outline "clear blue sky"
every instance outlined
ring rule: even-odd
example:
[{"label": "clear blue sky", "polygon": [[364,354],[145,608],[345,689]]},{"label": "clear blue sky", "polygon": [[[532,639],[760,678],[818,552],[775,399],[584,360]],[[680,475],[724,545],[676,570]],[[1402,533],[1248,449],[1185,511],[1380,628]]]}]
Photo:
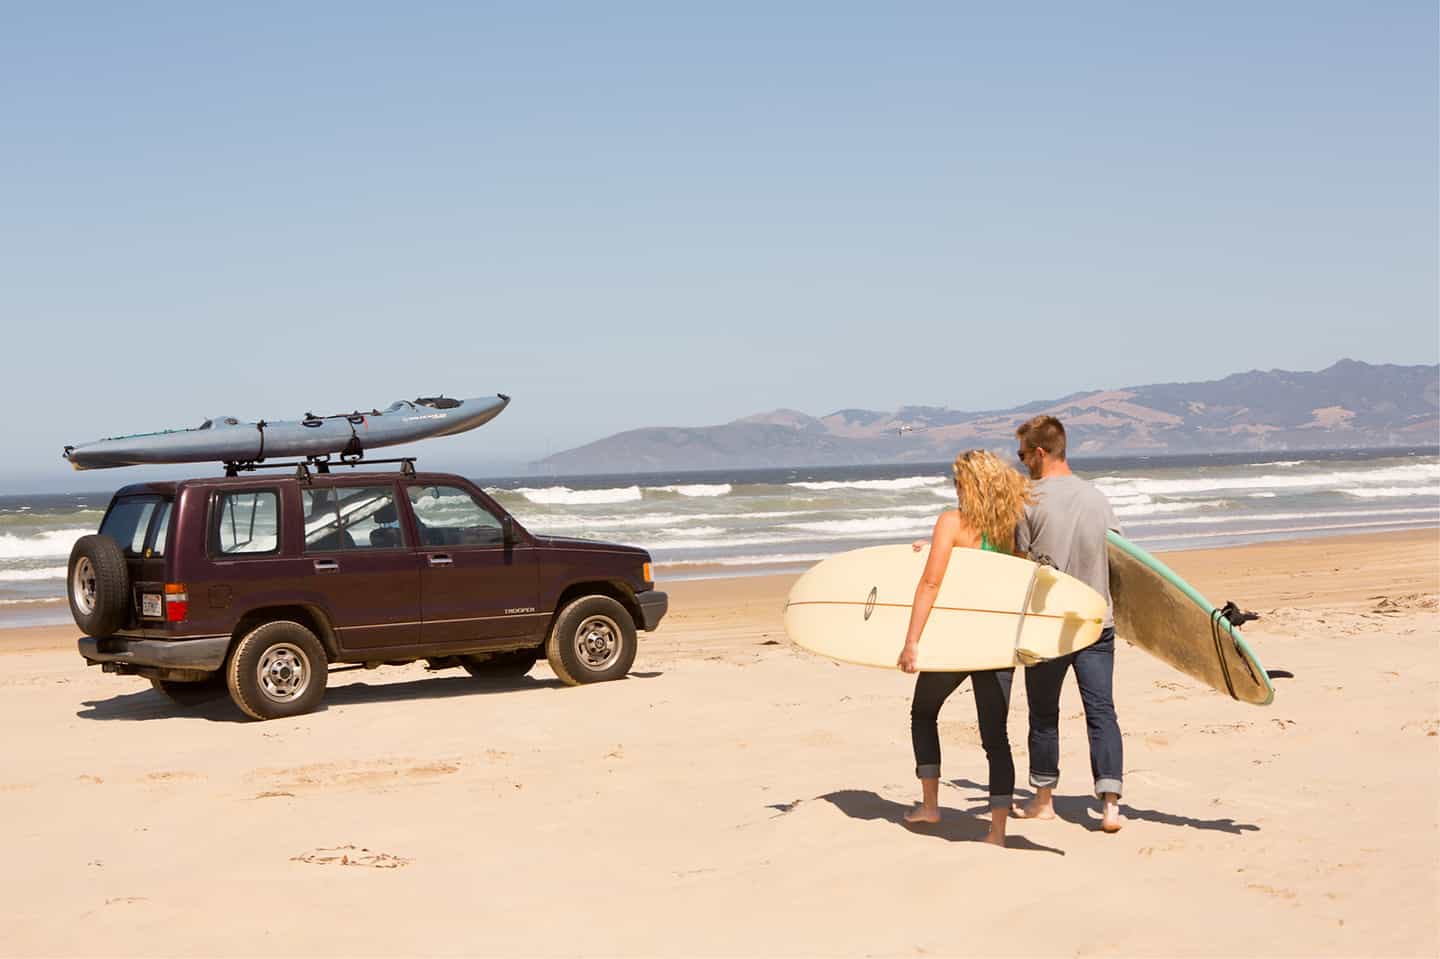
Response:
[{"label": "clear blue sky", "polygon": [[[635,426],[711,424],[782,405],[811,412],[921,404],[988,409],[1092,387],[1210,378],[1247,368],[1317,369],[1345,356],[1377,362],[1437,362],[1437,15],[1434,3],[974,4],[636,3],[143,3],[7,4],[0,33],[0,309],[4,340],[2,489],[71,481],[60,447],[117,433],[194,425],[213,413],[281,419],[429,394],[513,393],[512,409],[476,434],[430,444],[438,454],[504,467]],[[92,489],[126,477],[92,474]]]}]

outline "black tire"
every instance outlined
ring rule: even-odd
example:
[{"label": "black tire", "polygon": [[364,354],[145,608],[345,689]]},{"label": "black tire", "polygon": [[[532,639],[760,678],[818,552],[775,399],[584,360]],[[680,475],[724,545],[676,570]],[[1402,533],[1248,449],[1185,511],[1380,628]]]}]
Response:
[{"label": "black tire", "polygon": [[503,652],[485,656],[467,656],[462,658],[462,666],[474,678],[501,679],[519,678],[527,674],[539,659],[543,651],[541,647]]},{"label": "black tire", "polygon": [[82,536],[72,548],[67,569],[67,595],[71,612],[75,622],[85,635],[96,638],[109,637],[124,626],[130,606],[128,569],[124,555],[117,543],[110,537],[97,534]]},{"label": "black tire", "polygon": [[627,675],[638,650],[637,632],[631,615],[619,602],[607,596],[591,595],[574,600],[561,610],[555,621],[546,644],[546,656],[553,671],[566,685],[577,685],[617,679]]},{"label": "black tire", "polygon": [[322,646],[309,629],[293,621],[276,620],[262,624],[240,638],[233,647],[225,669],[226,681],[232,701],[250,717],[262,720],[299,715],[313,710],[323,698],[328,678],[328,661]]},{"label": "black tire", "polygon": [[223,677],[217,675],[202,681],[185,681],[165,680],[152,678],[150,682],[155,690],[175,704],[188,707],[200,705],[222,697],[228,692]]}]

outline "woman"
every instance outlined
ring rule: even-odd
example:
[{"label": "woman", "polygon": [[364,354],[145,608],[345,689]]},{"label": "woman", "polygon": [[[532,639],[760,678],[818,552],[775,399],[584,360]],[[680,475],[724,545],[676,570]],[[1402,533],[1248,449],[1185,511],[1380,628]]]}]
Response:
[{"label": "woman", "polygon": [[[1007,553],[1013,552],[1016,527],[1030,498],[1029,482],[992,453],[973,449],[958,456],[953,466],[959,508],[942,513],[933,528],[929,556],[915,593],[907,635],[897,664],[904,672],[916,672],[920,640],[948,566],[952,548],[974,548]],[[1007,714],[1014,668],[968,672],[925,672],[918,675],[910,714],[917,775],[922,784],[922,801],[904,816],[908,823],[936,823],[940,818],[938,795],[941,757],[937,716],[945,700],[969,676],[972,682],[982,743],[989,764],[990,828],[986,841],[1003,847],[1015,776],[1007,729]],[[924,542],[913,544],[918,551]]]}]

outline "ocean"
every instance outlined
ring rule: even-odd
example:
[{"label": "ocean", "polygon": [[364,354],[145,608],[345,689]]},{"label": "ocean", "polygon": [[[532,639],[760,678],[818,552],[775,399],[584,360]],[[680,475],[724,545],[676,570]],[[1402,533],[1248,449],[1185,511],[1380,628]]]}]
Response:
[{"label": "ocean", "polygon": [[[476,479],[531,531],[636,544],[651,551],[660,581],[800,570],[828,555],[857,547],[927,537],[936,515],[955,501],[947,463],[549,477]],[[1427,449],[1075,459],[1072,468],[1098,485],[1110,499],[1127,536],[1150,550],[1217,548],[1267,540],[1440,527],[1440,452]],[[0,495],[0,626],[69,622],[63,601],[68,553],[76,538],[97,529],[110,495],[108,491],[85,494]]]}]

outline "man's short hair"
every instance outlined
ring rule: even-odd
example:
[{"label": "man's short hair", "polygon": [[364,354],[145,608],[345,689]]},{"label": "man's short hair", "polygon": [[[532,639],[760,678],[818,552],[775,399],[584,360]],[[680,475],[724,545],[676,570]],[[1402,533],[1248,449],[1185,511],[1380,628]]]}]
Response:
[{"label": "man's short hair", "polygon": [[1066,434],[1063,425],[1056,417],[1048,415],[1040,415],[1030,419],[1017,428],[1016,435],[1023,445],[1033,448],[1043,448],[1048,455],[1059,460],[1066,460]]}]

